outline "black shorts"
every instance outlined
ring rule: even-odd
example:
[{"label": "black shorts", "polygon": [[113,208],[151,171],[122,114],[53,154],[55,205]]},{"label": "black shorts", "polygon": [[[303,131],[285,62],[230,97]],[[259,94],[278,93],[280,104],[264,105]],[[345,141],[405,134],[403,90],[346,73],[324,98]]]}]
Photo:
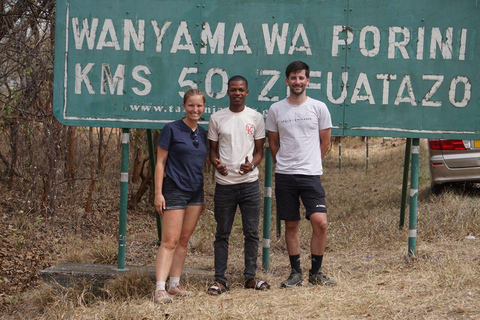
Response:
[{"label": "black shorts", "polygon": [[180,189],[174,181],[168,176],[166,176],[163,181],[163,185],[162,192],[165,199],[165,210],[178,209],[182,209],[188,206],[195,206],[204,204],[204,192],[203,187],[196,191],[187,191]]},{"label": "black shorts", "polygon": [[294,221],[301,220],[299,206],[300,208],[300,196],[306,211],[306,219],[309,219],[310,215],[317,212],[327,213],[327,209],[325,201],[325,192],[320,180],[320,176],[302,175],[294,174],[292,175],[275,173],[275,191],[278,215],[281,220]]}]

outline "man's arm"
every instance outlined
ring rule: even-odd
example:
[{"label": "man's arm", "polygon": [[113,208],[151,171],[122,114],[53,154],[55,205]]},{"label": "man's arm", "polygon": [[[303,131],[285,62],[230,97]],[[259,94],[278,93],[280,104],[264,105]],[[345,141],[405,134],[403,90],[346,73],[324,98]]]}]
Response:
[{"label": "man's arm", "polygon": [[271,154],[273,159],[273,163],[277,163],[276,156],[279,150],[280,144],[279,137],[279,133],[277,132],[268,131],[268,141]]},{"label": "man's arm", "polygon": [[264,137],[263,139],[254,140],[254,151],[253,158],[250,160],[247,155],[246,159],[245,157],[245,162],[241,164],[240,169],[240,174],[245,174],[254,170],[254,166],[257,166],[261,161],[264,155],[264,150],[263,148],[265,141]]},{"label": "man's arm", "polygon": [[331,129],[332,128],[327,128],[329,129],[324,129],[319,131],[321,146],[320,144],[321,151],[321,155],[322,159],[323,159],[330,147]]},{"label": "man's arm", "polygon": [[220,174],[225,176],[228,175],[228,171],[225,165],[221,164],[220,157],[218,149],[218,141],[209,140],[210,149],[209,152],[209,159],[212,164]]},{"label": "man's arm", "polygon": [[262,139],[254,140],[255,144],[254,151],[254,155],[252,161],[250,162],[256,166],[259,165],[264,155],[264,150],[265,138]]}]

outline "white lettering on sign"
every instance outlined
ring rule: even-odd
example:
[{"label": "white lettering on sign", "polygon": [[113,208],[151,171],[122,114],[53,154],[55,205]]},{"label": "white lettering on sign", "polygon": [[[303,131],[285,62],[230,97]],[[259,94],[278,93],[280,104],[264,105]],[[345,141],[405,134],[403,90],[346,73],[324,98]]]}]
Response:
[{"label": "white lettering on sign", "polygon": [[217,47],[218,54],[223,54],[224,52],[225,27],[225,23],[221,22],[217,24],[217,27],[214,34],[212,35],[209,22],[205,22],[203,25],[203,29],[201,35],[202,43],[201,54],[207,54],[207,43],[210,50],[210,54],[214,54]]},{"label": "white lettering on sign", "polygon": [[379,80],[383,80],[382,87],[382,105],[388,105],[389,103],[389,95],[390,81],[392,80],[396,80],[396,78],[397,78],[395,74],[377,74],[376,77]]},{"label": "white lettering on sign", "polygon": [[[406,27],[392,26],[388,28],[388,38],[383,40],[388,42],[388,46],[387,55],[388,59],[410,59],[409,51],[417,53],[413,56],[418,60],[424,60],[425,34],[426,30],[425,27],[419,27],[416,32],[416,39],[412,36],[413,31]],[[454,41],[454,31],[453,27],[447,27],[444,31],[438,27],[432,27],[430,31],[430,37],[429,56],[432,60],[437,59],[437,49],[439,49],[441,57],[446,60],[450,60],[456,58],[460,61],[466,59],[467,45],[467,28],[462,28],[459,34],[460,38],[459,41]],[[360,29],[358,42],[358,46],[361,54],[366,57],[374,57],[378,55],[381,49],[382,44],[382,33],[378,27],[374,26],[366,26]],[[335,57],[339,56],[339,48],[346,49],[354,40],[354,34],[351,27],[340,25],[334,25],[333,30],[331,56]],[[454,51],[454,43],[458,43],[458,50]],[[454,52],[458,52],[458,56],[454,56]],[[410,45],[412,48],[408,50]],[[413,47],[416,43],[415,49]]]},{"label": "white lettering on sign", "polygon": [[89,94],[95,94],[95,92],[90,82],[88,75],[92,68],[95,64],[93,63],[88,63],[86,67],[82,70],[81,64],[77,63],[75,66],[75,94],[81,94],[82,82],[86,84],[85,85],[87,89]]},{"label": "white lettering on sign", "polygon": [[279,96],[267,96],[280,77],[281,76],[281,72],[277,70],[260,70],[260,75],[264,75],[271,76],[271,77],[267,82],[263,82],[264,86],[259,95],[257,99],[259,101],[279,101]]},{"label": "white lettering on sign", "polygon": [[422,105],[425,106],[435,107],[439,107],[442,105],[442,101],[433,101],[431,100],[434,95],[438,90],[444,80],[444,76],[442,75],[423,75],[422,78],[424,80],[432,80],[436,82],[433,85],[427,93],[422,100]]},{"label": "white lettering on sign", "polygon": [[269,30],[268,23],[262,23],[262,27],[264,38],[266,51],[267,55],[271,55],[274,53],[275,43],[276,43],[278,47],[278,51],[281,55],[285,54],[286,45],[288,32],[289,23],[284,23],[282,26],[282,31],[283,32],[279,33],[278,23],[273,24],[271,35]]},{"label": "white lettering on sign", "polygon": [[137,51],[144,51],[145,35],[145,20],[138,20],[138,32],[136,31],[132,21],[129,19],[124,19],[124,50],[129,52],[130,48],[130,40],[131,38]]},{"label": "white lettering on sign", "polygon": [[98,27],[98,18],[92,18],[92,24],[91,29],[88,24],[88,19],[83,19],[81,31],[79,28],[78,19],[79,18],[75,17],[72,20],[72,26],[75,43],[76,50],[81,50],[84,40],[85,36],[87,40],[87,44],[89,51],[94,49],[97,27]]},{"label": "white lettering on sign", "polygon": [[[374,26],[367,26],[363,28],[362,29],[360,33],[359,44],[360,51],[364,56],[369,57],[373,57],[377,55],[379,53],[380,49],[380,32],[378,28]],[[366,45],[366,41],[367,33],[371,33],[373,37],[373,48],[369,49],[367,49]]]},{"label": "white lettering on sign", "polygon": [[[405,75],[401,83],[398,91],[397,96],[394,102],[394,105],[398,105],[401,103],[409,103],[413,106],[417,106],[417,104],[415,100],[415,94],[414,96],[411,80],[409,75]],[[406,88],[407,94],[409,96],[404,96],[404,92]]]},{"label": "white lettering on sign", "polygon": [[330,102],[337,104],[342,104],[345,100],[347,96],[347,88],[348,76],[348,72],[342,72],[342,83],[341,85],[342,91],[339,97],[334,99],[333,94],[333,73],[328,71],[327,76],[327,97]]},{"label": "white lettering on sign", "polygon": [[[114,50],[121,50],[113,23],[112,19],[105,19],[96,48],[97,50],[101,50],[105,47],[112,47],[116,49]],[[107,35],[110,39],[111,40],[107,40]]]},{"label": "white lettering on sign", "polygon": [[[351,102],[353,104],[354,104],[358,101],[364,101],[368,100],[370,105],[371,104],[375,104],[375,102],[371,88],[369,83],[368,78],[366,73],[360,73],[352,95]],[[363,86],[365,93],[364,95],[360,95],[360,93]]]},{"label": "white lettering on sign", "polygon": [[[210,56],[223,55],[254,55],[256,60],[262,54],[267,57],[302,53],[306,56],[316,55],[320,58],[318,63],[324,63],[322,53],[333,58],[339,57],[342,50],[348,51],[348,61],[372,59],[383,55],[382,59],[465,61],[473,59],[476,30],[470,32],[465,28],[432,26],[428,27],[386,26],[379,27],[374,25],[357,26],[355,30],[345,25],[334,25],[329,32],[332,36],[331,49],[321,43],[318,48],[312,47],[325,40],[318,38],[310,42],[308,26],[302,23],[284,22],[249,24],[234,21],[193,23],[186,21],[162,21],[139,19],[122,19],[71,17],[71,44],[77,50],[97,50],[126,51],[147,52],[151,55],[139,65],[133,66],[106,61],[98,63],[69,61],[66,70],[73,67],[75,71],[74,92],[78,94],[124,95],[128,90],[125,86],[130,84],[131,92],[138,96],[148,96],[153,90],[159,74],[167,74],[169,70],[156,70],[147,64],[152,60],[161,61],[161,68],[168,67],[169,61],[178,53],[196,56],[195,67],[181,66],[178,78],[179,94],[182,98],[185,90],[202,86],[207,96],[216,100],[224,98],[227,92],[228,69],[211,63]],[[448,103],[457,108],[466,108],[472,97],[472,79],[464,75],[420,74],[396,74],[392,72],[344,72],[351,67],[343,64],[344,55],[339,60],[331,59],[333,64],[342,66],[342,72],[327,70],[322,71],[311,70],[308,90],[325,90],[324,94],[331,104],[349,103],[358,104],[363,101],[371,106],[381,101],[381,105],[406,105],[438,108]],[[269,102],[279,101],[278,89],[282,71],[257,67],[258,79],[264,82],[259,85],[257,100]],[[168,112],[166,105],[160,112]],[[209,59],[201,60],[207,54]],[[418,64],[419,71],[423,65]],[[324,50],[319,53],[314,50]]]},{"label": "white lettering on sign", "polygon": [[[339,52],[339,46],[346,46],[352,43],[353,41],[353,33],[347,26],[343,26],[335,25],[337,26],[333,26],[332,48],[332,54],[331,52],[332,57],[337,57]],[[340,39],[340,33],[345,33],[346,37],[346,39]]]},{"label": "white lettering on sign", "polygon": [[[225,70],[220,68],[212,68],[206,73],[205,86],[206,95],[214,99],[221,99],[225,97],[227,93],[228,87],[228,76]],[[221,77],[221,81],[222,87],[221,91],[217,93],[212,90],[212,79],[214,75],[220,75]]]},{"label": "white lettering on sign", "polygon": [[[358,36],[358,48],[361,55],[370,58],[378,56],[383,46],[387,45],[386,51],[388,59],[411,59],[424,60],[425,39],[430,40],[428,57],[433,60],[441,58],[445,60],[457,59],[461,61],[466,59],[468,39],[468,31],[465,27],[455,33],[453,27],[442,28],[433,26],[426,37],[426,27],[419,27],[415,29],[402,26],[390,26],[386,35],[378,26],[368,25],[359,29]],[[80,22],[80,17],[72,17],[71,22],[76,50],[83,50],[84,42],[89,50],[109,48],[116,50],[130,51],[132,42],[136,51],[147,51],[145,40],[149,32],[153,32],[155,36],[155,52],[161,52],[164,45],[164,36],[168,33],[173,21],[164,21],[161,27],[156,20],[151,19],[151,27],[147,28],[144,19],[133,20],[125,19],[121,21],[122,26],[117,26],[123,35],[123,49],[120,45],[114,21],[108,18],[101,21],[97,18],[85,18]],[[279,54],[284,55],[289,45],[287,54],[292,55],[299,52],[303,52],[308,56],[314,54],[305,25],[301,23],[295,24],[287,23],[277,24],[260,23],[259,30],[252,29],[263,34],[263,39],[254,45],[262,45],[267,55]],[[223,22],[218,22],[213,33],[211,23],[204,21],[199,35],[201,39],[200,54],[224,54],[225,48],[227,23]],[[169,49],[169,53],[176,53],[180,51],[187,51],[191,54],[196,54],[195,45],[192,40],[192,35],[187,21],[179,21]],[[242,22],[235,22],[227,51],[229,55],[239,52],[250,54],[254,53]],[[331,57],[338,57],[340,48],[345,49],[354,42],[354,33],[351,27],[343,25],[333,25],[332,30]],[[103,23],[100,33],[97,38],[98,26]],[[295,30],[289,30],[293,25]],[[287,39],[292,34],[291,41]],[[460,37],[456,41],[453,37]],[[410,56],[409,52],[414,54]]]},{"label": "white lettering on sign", "polygon": [[172,23],[173,22],[169,21],[165,22],[161,29],[160,29],[156,20],[152,20],[151,22],[155,33],[156,39],[156,52],[162,52],[162,41],[165,34],[168,29]]},{"label": "white lettering on sign", "polygon": [[311,71],[310,74],[310,82],[307,86],[307,89],[321,89],[321,83],[315,83],[311,81],[313,77],[314,78],[320,78],[321,76],[321,71]]},{"label": "white lettering on sign", "polygon": [[[242,23],[236,23],[233,32],[227,54],[231,55],[236,51],[244,51],[248,54],[252,54],[252,51],[248,43],[248,40]],[[238,39],[239,37],[242,44],[241,45],[237,45]]]},{"label": "white lettering on sign", "polygon": [[117,95],[123,95],[124,82],[125,74],[125,65],[119,64],[113,76],[110,69],[110,65],[107,63],[103,63],[102,66],[101,80],[101,84],[100,93],[105,95],[107,92],[107,84],[111,94],[115,94],[115,89],[117,89]]},{"label": "white lettering on sign", "polygon": [[[396,97],[392,105],[399,106],[407,104],[413,106],[417,106],[417,104],[410,75],[403,75],[399,77],[395,74],[377,74],[376,79],[381,81],[382,89],[381,97],[382,105],[389,105],[389,92],[390,88],[396,79],[401,77],[402,81],[399,84]],[[471,82],[467,77],[461,76],[453,78],[450,83],[449,94],[450,99],[453,106],[461,108],[466,106],[471,98]],[[368,101],[369,104],[375,104],[375,98],[370,86],[371,84],[366,73],[359,73],[355,80],[356,84],[350,99],[353,105],[359,101]],[[327,72],[326,88],[326,92],[329,102],[337,105],[342,104],[346,101],[348,93],[348,82],[349,76],[348,72],[341,72],[341,93],[337,98],[333,96],[338,94],[333,87],[334,72]],[[435,81],[424,97],[421,101],[423,107],[438,107],[442,105],[433,99],[435,95],[441,87],[445,77],[441,75],[423,75],[418,81]],[[278,70],[259,70],[260,75],[271,75],[271,79],[264,81],[261,90],[262,94],[258,96],[258,101],[278,101],[279,96],[269,96],[269,91],[277,84],[282,72]],[[221,68],[212,68],[208,70],[205,82],[205,92],[214,99],[218,99],[218,97],[222,92],[214,92],[211,87],[211,79],[216,75],[221,76],[221,81],[228,79],[227,72]],[[182,109],[178,106],[163,106],[137,105],[129,105],[130,111],[143,112],[171,112],[180,113]],[[198,74],[197,68],[184,68],[182,78],[189,74]],[[222,109],[222,108],[214,106],[207,106],[204,112],[210,114]],[[312,71],[319,79],[322,71]],[[269,110],[262,110],[262,113],[265,117]],[[197,83],[192,81],[190,84],[194,88]],[[226,87],[226,82],[222,87],[223,92]],[[179,82],[189,82],[184,80]],[[318,87],[316,83],[313,87]]]},{"label": "white lettering on sign", "polygon": [[[404,59],[409,59],[409,56],[406,47],[410,40],[410,32],[407,28],[403,27],[389,27],[388,52],[388,59],[394,59],[396,54],[396,49],[398,49]],[[403,39],[401,41],[397,41],[397,35],[399,34],[403,35]]]},{"label": "white lettering on sign", "polygon": [[[449,100],[452,105],[456,107],[462,108],[466,106],[470,100],[471,98],[471,86],[472,86],[470,81],[467,77],[461,76],[457,76],[451,81],[449,93]],[[456,99],[456,95],[457,85],[461,82],[464,86],[464,95],[462,99],[463,100],[457,101]]]},{"label": "white lettering on sign", "polygon": [[467,29],[463,28],[461,32],[461,37],[459,51],[459,60],[465,60],[466,47],[467,39]]},{"label": "white lettering on sign", "polygon": [[132,87],[132,91],[137,95],[142,96],[148,95],[150,92],[152,88],[151,82],[147,79],[141,76],[139,73],[142,72],[147,75],[150,75],[151,73],[150,69],[147,66],[143,65],[139,65],[135,67],[134,67],[132,71],[132,76],[137,82],[141,83],[144,87],[143,91],[136,87]]},{"label": "white lettering on sign", "polygon": [[[173,44],[171,48],[170,53],[175,53],[179,50],[186,50],[190,52],[192,54],[196,54],[195,49],[193,45],[192,39],[188,29],[188,26],[186,21],[181,21],[174,40]],[[182,39],[183,38],[186,43],[182,44],[181,45]]]},{"label": "white lettering on sign", "polygon": [[[298,24],[290,47],[288,53],[290,55],[292,55],[295,51],[304,52],[308,55],[312,55],[312,51],[307,37],[305,29],[303,24],[299,23],[301,24]],[[297,46],[297,44],[300,38],[302,39],[303,45],[304,46]]]},{"label": "white lettering on sign", "polygon": [[[186,80],[185,77],[189,74],[197,74],[198,72],[198,68],[190,67],[192,68],[184,67],[182,70],[180,75],[178,79],[178,82],[181,88],[185,87],[187,86],[191,88],[196,89],[198,88],[196,82],[195,82],[191,80]],[[184,96],[184,91],[180,91],[179,94],[183,99]]]},{"label": "white lettering on sign", "polygon": [[444,39],[439,28],[432,28],[431,40],[430,49],[430,59],[436,59],[437,47],[439,47],[443,58],[447,60],[452,59],[452,53],[453,47],[452,48],[453,35],[453,29],[454,28],[450,27],[446,29],[445,40],[441,41]]},{"label": "white lettering on sign", "polygon": [[[115,73],[112,75],[110,64],[106,63],[102,63],[100,78],[100,94],[104,95],[108,94],[121,96],[125,94],[125,85],[126,65],[120,64],[116,67]],[[82,84],[84,84],[87,89],[88,94],[96,94],[95,90],[94,90],[90,80],[89,75],[94,70],[95,63],[89,63],[82,69],[82,64],[78,63],[75,66],[75,94],[82,95]],[[148,79],[140,74],[150,75],[151,73],[150,69],[144,65],[137,65],[132,70],[131,74],[133,79],[142,85],[143,85],[143,89],[136,87],[132,87],[132,91],[137,95],[142,96],[148,95],[152,89],[152,85],[149,79]]]},{"label": "white lettering on sign", "polygon": [[423,60],[424,44],[424,39],[425,29],[424,27],[420,27],[418,28],[417,39],[417,48],[416,59],[419,60]]}]

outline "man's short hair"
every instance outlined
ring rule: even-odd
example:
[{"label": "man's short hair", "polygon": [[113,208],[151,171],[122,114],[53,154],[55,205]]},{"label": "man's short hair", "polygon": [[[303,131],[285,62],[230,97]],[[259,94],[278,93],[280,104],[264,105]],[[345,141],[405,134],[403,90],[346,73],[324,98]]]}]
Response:
[{"label": "man's short hair", "polygon": [[286,78],[290,78],[289,77],[292,72],[295,73],[299,72],[300,71],[305,70],[305,74],[307,78],[309,78],[310,70],[309,71],[309,66],[305,63],[301,61],[294,61],[289,64],[286,69]]},{"label": "man's short hair", "polygon": [[232,77],[228,80],[228,88],[230,87],[230,83],[234,81],[244,81],[246,85],[246,89],[248,89],[248,81],[243,76],[239,75],[236,75]]}]

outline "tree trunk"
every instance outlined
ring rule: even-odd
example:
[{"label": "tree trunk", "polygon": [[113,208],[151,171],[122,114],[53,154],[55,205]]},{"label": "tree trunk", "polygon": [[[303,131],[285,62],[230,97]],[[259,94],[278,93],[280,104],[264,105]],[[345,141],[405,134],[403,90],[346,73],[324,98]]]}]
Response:
[{"label": "tree trunk", "polygon": [[[151,170],[147,170],[147,173],[145,177],[142,173],[141,177],[142,181],[137,191],[137,192],[132,193],[129,203],[130,203],[129,207],[130,209],[134,209],[136,208],[138,203],[149,188],[151,189]],[[142,170],[141,170],[143,173],[143,169],[145,165],[148,161],[146,160],[144,162],[143,160]]]},{"label": "tree trunk", "polygon": [[89,190],[87,201],[86,205],[85,212],[90,213],[93,211],[92,208],[92,201],[95,184],[96,181],[95,176],[95,165],[93,161],[91,163],[91,176]]},{"label": "tree trunk", "polygon": [[89,136],[88,134],[89,140],[89,156],[92,156],[94,153],[94,149],[93,132],[93,127],[89,127]]},{"label": "tree trunk", "polygon": [[102,157],[103,159],[102,153],[104,149],[104,136],[103,138],[104,132],[104,128],[100,126],[99,131],[98,153],[97,170],[99,176],[103,176],[102,169]]},{"label": "tree trunk", "polygon": [[12,188],[14,180],[14,178],[18,156],[18,124],[15,120],[10,123],[10,141],[11,157],[10,166],[8,169],[8,174],[9,180],[8,185],[10,189]]},{"label": "tree trunk", "polygon": [[140,146],[136,145],[134,149],[134,156],[132,174],[132,183],[136,184],[137,183],[141,180],[140,176],[142,173],[143,168],[142,163],[142,150]]},{"label": "tree trunk", "polygon": [[76,127],[68,127],[67,142],[68,149],[67,164],[67,176],[68,186],[70,190],[70,192],[73,192],[75,180],[75,143]]}]

